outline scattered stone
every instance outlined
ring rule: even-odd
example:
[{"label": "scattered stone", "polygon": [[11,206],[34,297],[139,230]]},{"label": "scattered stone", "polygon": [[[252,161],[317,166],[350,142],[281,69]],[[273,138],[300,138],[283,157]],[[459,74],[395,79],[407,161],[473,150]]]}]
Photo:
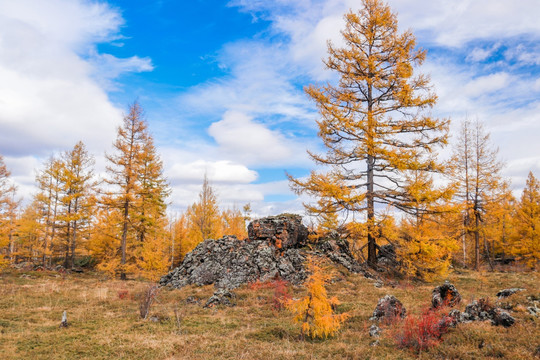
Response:
[{"label": "scattered stone", "polygon": [[384,283],[380,280],[379,280],[374,283],[374,287],[379,288],[383,287]]},{"label": "scattered stone", "polygon": [[438,308],[442,306],[448,306],[453,307],[461,302],[461,296],[455,286],[446,280],[444,284],[435,288],[432,293],[432,308]]},{"label": "scattered stone", "polygon": [[220,305],[227,306],[231,307],[236,305],[235,300],[237,295],[232,292],[225,289],[217,289],[214,293],[207,301],[204,306],[206,308],[211,308],[217,306],[215,305]]},{"label": "scattered stone", "polygon": [[526,289],[520,288],[512,288],[508,289],[500,290],[496,295],[499,299],[504,298],[510,297],[512,295],[520,291],[524,291]]},{"label": "scattered stone", "polygon": [[376,340],[370,343],[370,346],[374,347],[379,345],[379,339]]},{"label": "scattered stone", "polygon": [[540,309],[534,303],[534,306],[527,307],[527,311],[528,311],[530,315],[537,317],[540,315]]},{"label": "scattered stone", "polygon": [[160,321],[160,320],[158,316],[151,316],[149,319],[149,321],[153,322],[157,322],[156,323]]},{"label": "scattered stone", "polygon": [[278,249],[283,249],[295,248],[306,245],[308,236],[308,230],[302,223],[302,217],[294,214],[280,214],[282,215],[268,217],[253,221],[248,226],[248,236],[249,240],[265,240],[276,247]]},{"label": "scattered stone", "polygon": [[499,326],[510,327],[515,323],[515,319],[507,312],[490,304],[488,300],[482,298],[477,301],[476,300],[466,306],[465,310],[462,312],[456,309],[452,310],[447,316],[452,319],[452,325],[454,326],[460,323],[465,323],[473,321],[479,321],[490,320],[493,326]]},{"label": "scattered stone", "polygon": [[406,315],[406,309],[403,305],[395,296],[391,295],[386,295],[379,300],[375,309],[373,315],[370,319],[371,320],[381,321],[382,320],[390,322],[398,318],[404,318]]},{"label": "scattered stone", "polygon": [[200,302],[200,300],[193,296],[188,296],[185,300],[186,304],[199,304]]},{"label": "scattered stone", "polygon": [[504,311],[498,308],[495,308],[490,311],[489,316],[491,320],[492,325],[496,326],[511,327],[515,322],[515,320],[511,315]]},{"label": "scattered stone", "polygon": [[379,337],[382,331],[377,325],[374,324],[373,323],[369,329],[369,335],[372,337]]}]

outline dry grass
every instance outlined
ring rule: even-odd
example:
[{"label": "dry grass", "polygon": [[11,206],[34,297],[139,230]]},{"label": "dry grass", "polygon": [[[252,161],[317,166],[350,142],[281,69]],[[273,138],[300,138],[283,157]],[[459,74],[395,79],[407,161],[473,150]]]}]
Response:
[{"label": "dry grass", "polygon": [[[356,275],[343,275],[328,287],[329,294],[338,296],[342,303],[338,310],[350,312],[351,317],[337,337],[323,341],[299,341],[299,330],[287,312],[274,310],[272,301],[273,289],[252,289],[245,287],[237,290],[237,307],[205,309],[201,305],[214,292],[212,287],[190,287],[180,290],[162,290],[148,317],[159,321],[141,320],[139,316],[139,297],[150,284],[143,281],[121,281],[101,279],[99,275],[62,275],[46,272],[26,272],[30,277],[21,277],[21,272],[11,272],[0,275],[0,354],[2,359],[291,359],[403,359],[414,358],[467,359],[492,358],[531,359],[540,342],[539,319],[532,317],[518,304],[514,304],[517,311],[512,313],[518,320],[514,327],[507,329],[492,326],[486,322],[463,324],[447,333],[439,346],[419,354],[397,347],[388,329],[377,347],[369,346],[374,340],[368,336],[369,319],[378,299],[386,294],[393,294],[403,302],[409,313],[418,313],[429,304],[433,284],[398,283],[395,287],[374,288],[372,281]],[[522,287],[529,290],[517,295],[515,302],[526,301],[526,294],[538,295],[539,278],[537,273],[486,273],[461,272],[452,274],[449,278],[458,288],[467,304],[472,298],[489,297],[495,302],[495,292],[505,287]],[[67,310],[69,328],[59,328],[63,310]],[[201,304],[188,304],[184,301],[189,295],[201,300]],[[175,309],[182,314],[179,330]],[[294,297],[300,297],[302,290],[294,289]]]}]

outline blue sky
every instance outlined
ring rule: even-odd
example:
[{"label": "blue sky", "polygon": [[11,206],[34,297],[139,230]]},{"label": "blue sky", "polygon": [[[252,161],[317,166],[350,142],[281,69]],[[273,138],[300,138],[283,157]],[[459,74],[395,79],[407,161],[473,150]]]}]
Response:
[{"label": "blue sky", "polygon": [[[326,40],[340,44],[339,30],[343,27],[342,16],[349,8],[356,9],[362,4],[357,0],[274,0],[190,1],[0,0],[0,150],[12,172],[20,194],[28,199],[32,195],[35,170],[52,153],[68,149],[82,139],[95,156],[98,174],[104,170],[104,152],[109,150],[126,104],[138,99],[143,106],[173,190],[171,201],[174,209],[181,210],[196,199],[204,173],[208,173],[224,207],[251,203],[257,215],[274,214],[283,211],[302,212],[301,200],[290,192],[284,172],[303,177],[313,166],[305,149],[322,150],[316,135],[316,111],[302,90],[306,84],[335,81],[334,75],[325,70],[321,61],[326,55]],[[419,71],[430,74],[439,99],[434,115],[453,118],[452,133],[466,115],[484,121],[506,165],[504,174],[511,178],[515,189],[522,188],[529,170],[540,176],[540,34],[540,1],[523,0],[517,5],[505,0],[448,1],[440,0],[390,0],[389,4],[397,12],[401,29],[413,29],[419,46],[428,50],[428,59]]]}]

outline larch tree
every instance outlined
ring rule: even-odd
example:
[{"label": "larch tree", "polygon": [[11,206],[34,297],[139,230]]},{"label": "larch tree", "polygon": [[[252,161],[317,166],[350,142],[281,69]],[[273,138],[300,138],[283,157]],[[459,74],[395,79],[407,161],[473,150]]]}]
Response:
[{"label": "larch tree", "polygon": [[465,119],[462,125],[462,129],[450,161],[453,168],[453,178],[458,187],[457,198],[463,207],[463,223],[464,227],[463,238],[464,254],[468,236],[472,236],[474,245],[474,268],[478,269],[480,265],[480,246],[484,223],[484,216],[490,204],[498,199],[499,189],[502,185],[500,173],[502,165],[497,158],[498,149],[493,148],[490,139],[490,135],[485,131],[481,122],[477,120],[473,123]]},{"label": "larch tree", "polygon": [[88,229],[92,217],[95,211],[95,198],[94,193],[96,184],[93,178],[93,171],[94,159],[87,151],[83,142],[79,141],[72,150],[63,153],[61,158],[62,164],[61,183],[62,193],[60,200],[62,208],[58,218],[62,225],[65,250],[64,268],[73,268],[76,250],[79,245],[80,233]]},{"label": "larch tree", "polygon": [[417,49],[414,35],[409,31],[398,33],[397,15],[380,0],[364,0],[362,9],[358,13],[350,12],[345,15],[345,28],[342,32],[345,46],[339,49],[330,42],[328,46],[329,57],[324,64],[339,76],[338,84],[321,87],[309,86],[306,91],[316,104],[321,117],[318,121],[319,135],[327,149],[326,155],[309,154],[317,164],[325,166],[328,171],[319,173],[313,171],[307,180],[295,179],[291,177],[292,187],[297,193],[306,193],[319,199],[316,205],[305,205],[309,213],[317,214],[339,211],[367,214],[367,227],[368,263],[374,267],[377,261],[376,226],[376,204],[393,207],[413,214],[415,210],[410,207],[404,174],[408,171],[439,172],[440,167],[429,154],[438,146],[446,144],[448,121],[431,117],[428,110],[435,105],[437,97],[431,90],[429,78],[423,75],[414,75],[414,67],[423,63],[426,53]]},{"label": "larch tree", "polygon": [[517,209],[517,215],[515,219],[515,225],[518,235],[514,242],[514,253],[523,259],[529,267],[534,268],[537,266],[540,259],[540,181],[530,172]]},{"label": "larch tree", "polygon": [[[14,231],[16,224],[16,213],[19,203],[15,198],[16,191],[16,187],[12,182],[10,178],[11,174],[4,162],[3,158],[0,154],[0,251],[3,250],[7,254],[10,261],[13,261],[13,256],[15,251],[14,246]],[[7,262],[2,254],[0,253],[0,267]]]},{"label": "larch tree", "polygon": [[187,251],[191,251],[197,244],[207,239],[214,239],[219,236],[221,228],[221,218],[217,200],[217,197],[213,188],[209,182],[206,174],[205,174],[201,191],[199,194],[199,200],[190,207],[188,209],[187,214],[189,225],[189,235],[191,243]]},{"label": "larch tree", "polygon": [[44,267],[51,262],[53,252],[56,245],[56,240],[57,230],[59,225],[58,220],[61,192],[62,188],[61,179],[63,168],[62,162],[58,159],[52,157],[44,164],[43,169],[39,170],[36,176],[36,182],[38,191],[34,198],[36,204],[40,210],[41,217],[41,221],[44,225],[44,231],[42,235],[42,244],[43,248],[42,255],[42,263]]},{"label": "larch tree", "polygon": [[[138,180],[142,165],[142,157],[145,146],[149,138],[146,121],[144,120],[142,107],[136,102],[129,106],[129,112],[124,116],[122,125],[118,129],[116,141],[113,143],[114,153],[105,156],[109,163],[107,170],[109,177],[106,182],[115,189],[104,198],[104,204],[121,212],[120,257],[118,268],[122,280],[127,280],[128,238],[133,227],[134,217],[133,211],[137,203],[137,196],[141,191],[141,185]],[[134,258],[134,254],[129,254]]]}]

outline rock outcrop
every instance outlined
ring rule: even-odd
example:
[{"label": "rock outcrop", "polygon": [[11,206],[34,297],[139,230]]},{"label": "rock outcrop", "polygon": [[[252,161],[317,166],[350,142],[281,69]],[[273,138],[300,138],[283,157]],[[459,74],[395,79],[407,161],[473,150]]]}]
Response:
[{"label": "rock outcrop", "polygon": [[249,238],[245,240],[240,240],[233,236],[227,236],[216,240],[208,239],[199,244],[192,252],[188,253],[180,266],[161,278],[160,285],[181,288],[189,284],[202,285],[214,284],[217,289],[233,289],[247,283],[270,280],[279,277],[295,285],[302,283],[307,277],[304,265],[307,254],[325,256],[334,262],[343,266],[351,272],[369,274],[365,268],[355,260],[350,251],[347,242],[343,240],[331,240],[318,244],[312,251],[306,248],[308,232],[307,228],[302,224],[300,216],[287,214],[256,220],[249,224],[248,229]]},{"label": "rock outcrop", "polygon": [[292,214],[281,214],[283,215],[273,216],[255,220],[248,225],[248,240],[264,240],[278,249],[282,249],[297,248],[306,245],[308,236],[308,229],[303,225],[301,216]]},{"label": "rock outcrop", "polygon": [[524,291],[526,289],[520,288],[511,288],[507,289],[504,289],[497,292],[496,296],[500,299],[509,297],[520,291]]},{"label": "rock outcrop", "polygon": [[396,319],[404,318],[406,315],[406,309],[401,302],[395,296],[391,295],[386,295],[379,300],[373,313],[373,316],[369,319],[371,320],[392,322]]}]

